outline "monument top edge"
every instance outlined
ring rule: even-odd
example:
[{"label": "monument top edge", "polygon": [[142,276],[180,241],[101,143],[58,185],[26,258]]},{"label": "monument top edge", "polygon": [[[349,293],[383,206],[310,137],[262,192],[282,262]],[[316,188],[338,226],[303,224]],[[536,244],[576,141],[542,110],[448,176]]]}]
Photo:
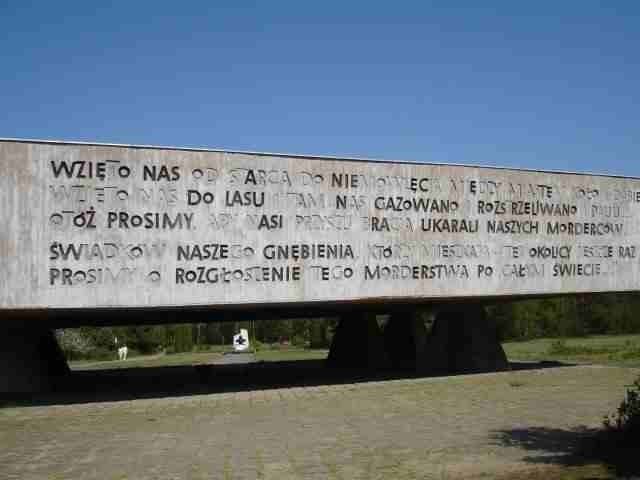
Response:
[{"label": "monument top edge", "polygon": [[488,169],[523,172],[558,174],[584,176],[593,176],[622,179],[640,180],[640,177],[611,174],[599,172],[586,172],[516,167],[507,167],[495,165],[481,165],[411,160],[391,160],[387,159],[352,156],[337,156],[327,155],[252,151],[203,147],[182,147],[162,145],[127,144],[65,140],[57,140],[22,138],[0,137],[0,142],[28,143],[54,145],[65,145],[111,147],[138,149],[169,150],[191,152],[207,152],[237,154],[261,156],[282,157],[319,160],[336,160],[371,163],[385,163],[419,165],[445,166]]}]

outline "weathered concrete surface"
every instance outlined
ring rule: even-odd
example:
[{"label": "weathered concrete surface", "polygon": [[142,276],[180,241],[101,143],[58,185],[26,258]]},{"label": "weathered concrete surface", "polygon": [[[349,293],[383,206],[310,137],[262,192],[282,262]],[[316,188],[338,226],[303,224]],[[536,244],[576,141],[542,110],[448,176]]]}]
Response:
[{"label": "weathered concrete surface", "polygon": [[499,342],[495,325],[487,319],[486,312],[482,306],[467,305],[446,308],[437,313],[434,324],[427,340],[423,367],[430,373],[442,375],[447,374],[478,373],[492,372],[508,370],[509,366],[504,350]]},{"label": "weathered concrete surface", "polygon": [[443,165],[361,161],[213,151],[2,140],[0,146],[0,310],[205,306],[328,305],[334,302],[370,302],[560,294],[581,292],[637,290],[640,283],[640,180],[634,179]]},{"label": "weathered concrete surface", "polygon": [[327,360],[328,367],[349,368],[369,368],[376,369],[388,367],[389,363],[385,348],[383,335],[375,316],[370,314],[358,314],[348,317],[342,317],[339,321],[334,334]]},{"label": "weathered concrete surface", "polygon": [[70,372],[65,358],[57,343],[52,331],[38,328],[32,328],[28,330],[18,329],[0,329],[0,336],[2,343],[0,350],[0,394],[5,393],[33,392],[52,389],[60,379]]}]

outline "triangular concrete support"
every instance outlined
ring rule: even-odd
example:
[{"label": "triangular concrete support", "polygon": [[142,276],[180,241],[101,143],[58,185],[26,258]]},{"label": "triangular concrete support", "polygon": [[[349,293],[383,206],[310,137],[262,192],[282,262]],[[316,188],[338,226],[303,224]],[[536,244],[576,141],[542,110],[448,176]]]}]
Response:
[{"label": "triangular concrete support", "polygon": [[495,325],[488,319],[483,306],[479,305],[462,305],[442,308],[437,314],[425,348],[425,370],[431,374],[453,374],[491,372],[508,370],[509,366],[505,353],[499,341]]},{"label": "triangular concrete support", "polygon": [[52,330],[43,329],[37,328],[13,328],[0,330],[0,340],[4,346],[0,350],[0,393],[23,393],[52,390],[58,381],[69,373],[69,367]]},{"label": "triangular concrete support", "polygon": [[424,322],[422,312],[416,311],[412,313],[404,313],[392,314],[384,329],[385,347],[389,357],[391,365],[394,369],[411,370],[418,372],[422,371],[425,364],[426,358],[427,331]]},{"label": "triangular concrete support", "polygon": [[348,317],[344,316],[340,318],[333,338],[327,361],[327,365],[331,367],[348,368],[383,368],[389,365],[384,345],[384,339],[374,314],[357,314]]}]

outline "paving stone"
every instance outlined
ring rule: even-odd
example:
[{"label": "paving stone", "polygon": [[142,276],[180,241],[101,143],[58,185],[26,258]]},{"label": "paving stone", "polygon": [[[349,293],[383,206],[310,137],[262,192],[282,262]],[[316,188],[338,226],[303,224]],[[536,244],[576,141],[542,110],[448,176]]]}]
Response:
[{"label": "paving stone", "polygon": [[[582,427],[599,427],[603,414],[613,412],[623,397],[624,389],[640,371],[620,368],[580,366],[524,372],[514,372],[341,385],[199,396],[84,404],[25,407],[3,407],[0,412],[0,478],[47,480],[59,478],[105,479],[280,478],[428,478],[471,477],[528,471],[533,465],[526,460],[537,453],[506,441],[517,429],[547,429],[565,436]],[[269,402],[251,401],[252,396],[268,395]]]}]

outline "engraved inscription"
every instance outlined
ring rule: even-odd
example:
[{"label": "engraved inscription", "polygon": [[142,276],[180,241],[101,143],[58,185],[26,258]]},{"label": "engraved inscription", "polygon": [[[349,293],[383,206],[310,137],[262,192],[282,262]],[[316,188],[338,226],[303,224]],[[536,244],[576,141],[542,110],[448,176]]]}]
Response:
[{"label": "engraved inscription", "polygon": [[[222,305],[393,299],[501,296],[638,290],[640,279],[640,180],[621,178],[440,165],[389,163],[232,153],[104,146],[1,142],[3,194],[11,200],[0,204],[6,239],[0,238],[4,269],[1,273],[0,288],[2,307],[56,306],[61,308],[184,305]],[[29,188],[11,182],[10,178],[28,178]]]}]

